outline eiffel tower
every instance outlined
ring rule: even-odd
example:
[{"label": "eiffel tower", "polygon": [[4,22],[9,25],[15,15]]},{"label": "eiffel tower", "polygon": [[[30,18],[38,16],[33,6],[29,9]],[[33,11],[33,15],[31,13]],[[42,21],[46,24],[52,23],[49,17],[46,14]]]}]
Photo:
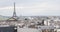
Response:
[{"label": "eiffel tower", "polygon": [[13,16],[13,18],[17,17],[15,9],[15,1],[14,3],[14,10],[12,18]]},{"label": "eiffel tower", "polygon": [[15,1],[14,4],[14,9],[13,16],[6,20],[11,21],[17,21],[18,19],[17,15],[16,14],[15,5]]}]

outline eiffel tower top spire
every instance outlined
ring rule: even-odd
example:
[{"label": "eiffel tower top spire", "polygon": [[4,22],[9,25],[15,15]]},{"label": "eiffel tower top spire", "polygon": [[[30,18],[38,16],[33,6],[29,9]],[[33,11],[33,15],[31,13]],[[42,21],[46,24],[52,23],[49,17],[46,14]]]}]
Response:
[{"label": "eiffel tower top spire", "polygon": [[13,17],[17,17],[16,14],[15,5],[15,1],[14,4],[14,8]]}]

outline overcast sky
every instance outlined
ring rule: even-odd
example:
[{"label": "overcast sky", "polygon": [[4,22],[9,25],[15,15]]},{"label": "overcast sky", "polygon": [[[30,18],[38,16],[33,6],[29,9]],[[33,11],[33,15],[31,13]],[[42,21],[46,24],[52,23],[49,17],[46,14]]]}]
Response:
[{"label": "overcast sky", "polygon": [[0,15],[7,16],[12,16],[13,10],[14,12],[13,8],[14,6],[13,7],[14,3],[13,5],[14,1],[16,4],[16,12],[18,16],[60,16],[60,0],[0,0]]}]

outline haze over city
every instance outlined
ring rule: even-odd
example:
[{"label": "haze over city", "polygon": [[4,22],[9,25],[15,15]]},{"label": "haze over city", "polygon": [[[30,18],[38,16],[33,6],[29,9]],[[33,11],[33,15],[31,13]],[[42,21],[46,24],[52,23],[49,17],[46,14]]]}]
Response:
[{"label": "haze over city", "polygon": [[18,16],[22,15],[23,16],[60,16],[60,0],[0,0],[0,15],[7,16],[11,16],[14,10],[13,6],[14,7],[13,3],[14,4],[15,1],[16,5],[16,11]]}]

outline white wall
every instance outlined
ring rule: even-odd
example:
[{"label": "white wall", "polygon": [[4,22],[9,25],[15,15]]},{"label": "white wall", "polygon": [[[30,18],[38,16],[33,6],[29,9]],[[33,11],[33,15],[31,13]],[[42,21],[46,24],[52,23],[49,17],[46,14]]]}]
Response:
[{"label": "white wall", "polygon": [[39,30],[31,28],[18,28],[17,32],[41,32],[41,30]]}]

